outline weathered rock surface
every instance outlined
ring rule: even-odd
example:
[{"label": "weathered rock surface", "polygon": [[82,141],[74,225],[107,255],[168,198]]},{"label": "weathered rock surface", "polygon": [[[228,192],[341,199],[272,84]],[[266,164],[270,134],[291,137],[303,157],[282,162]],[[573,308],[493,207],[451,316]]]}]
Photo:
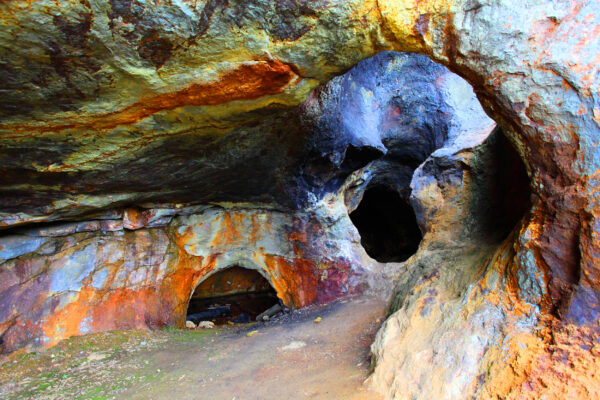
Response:
[{"label": "weathered rock surface", "polygon": [[193,322],[188,320],[187,322],[186,320],[185,327],[188,329],[194,329],[198,326]]},{"label": "weathered rock surface", "polygon": [[[183,324],[188,300],[197,284],[218,270],[236,265],[258,270],[267,278],[285,304],[297,307],[316,302],[323,302],[363,289],[376,265],[359,246],[359,238],[347,215],[369,184],[386,182],[399,192],[410,193],[409,178],[417,164],[449,138],[453,142],[472,125],[494,126],[481,109],[468,85],[444,68],[431,62],[424,56],[387,53],[362,63],[341,79],[335,79],[310,97],[298,110],[305,127],[312,127],[308,137],[322,137],[324,154],[316,154],[314,147],[306,150],[307,157],[294,161],[311,171],[299,177],[299,186],[312,196],[309,209],[292,212],[270,207],[156,205],[152,208],[132,207],[111,210],[96,215],[96,220],[62,223],[13,229],[14,234],[1,238],[5,290],[1,291],[6,306],[3,315],[4,351],[9,351],[29,343],[51,345],[71,335],[110,329]],[[351,112],[359,123],[368,114],[373,125],[368,130],[349,125]],[[410,113],[400,114],[398,108],[419,110],[423,116],[415,123]],[[355,142],[358,135],[377,144],[380,150],[370,154],[371,144]],[[347,131],[336,129],[336,123],[348,125]],[[343,180],[351,171],[366,164],[348,179]],[[365,159],[358,154],[366,148],[370,156]],[[397,125],[404,125],[406,129],[389,130]],[[397,86],[399,92],[390,94],[390,88]],[[368,163],[373,154],[381,159]],[[355,99],[346,105],[339,99]],[[407,174],[393,174],[403,168]],[[463,100],[457,105],[455,95]]]},{"label": "weathered rock surface", "polygon": [[[372,350],[376,367],[371,379],[376,387],[385,388],[389,396],[395,398],[460,398],[466,393],[480,394],[487,381],[485,377],[490,348],[502,345],[507,338],[532,329],[536,324],[535,311],[512,317],[502,299],[510,296],[502,286],[502,278],[515,256],[512,241],[521,227],[521,218],[528,209],[530,193],[526,173],[518,156],[498,129],[491,134],[489,130],[467,132],[458,143],[449,140],[448,146],[435,151],[418,169],[413,176],[411,199],[425,234],[417,254],[403,264],[392,300],[391,315],[378,334]],[[531,296],[540,295],[538,287],[531,287]],[[427,369],[418,368],[424,364],[430,365]]]},{"label": "weathered rock surface", "polygon": [[[227,215],[244,215],[243,219],[266,212],[276,228],[265,232],[281,236],[281,226],[301,253],[269,235],[263,251],[252,244],[247,254],[257,254],[257,265],[270,265],[279,272],[304,267],[304,260],[326,260],[351,276],[371,267],[358,250],[340,193],[345,177],[386,152],[385,135],[352,135],[375,128],[381,132],[403,133],[406,129],[385,131],[351,97],[340,108],[352,125],[336,131],[352,139],[340,143],[325,130],[320,144],[311,125],[314,118],[302,118],[302,107],[311,90],[381,50],[422,52],[468,80],[486,110],[522,157],[530,180],[532,206],[508,237],[512,227],[483,204],[506,196],[482,194],[497,187],[485,166],[501,165],[479,152],[493,154],[494,141],[449,145],[446,153],[432,154],[412,179],[412,202],[425,234],[419,252],[406,263],[383,271],[398,278],[393,313],[373,348],[377,362],[373,381],[389,397],[596,398],[599,390],[595,367],[600,329],[600,95],[599,94],[600,15],[595,1],[3,1],[0,5],[0,224],[11,231],[5,231],[0,267],[3,341],[9,350],[36,340],[45,343],[88,331],[78,316],[94,313],[93,330],[179,322],[195,277],[210,268],[210,237],[221,237],[213,223],[198,224],[214,208],[186,213],[143,211],[175,208],[178,203],[253,202],[217,212],[215,217],[226,227]],[[322,293],[308,272],[298,286],[288,282],[284,272],[278,292],[301,305]],[[80,221],[38,234],[16,231],[13,227],[27,223],[73,219]],[[420,152],[413,163],[397,163],[406,180],[428,154]],[[94,289],[94,278],[98,271],[112,277]],[[346,267],[337,267],[335,253],[353,260]],[[427,136],[433,152],[439,147],[438,136]],[[230,243],[241,245],[252,240],[234,237]],[[125,216],[114,210],[139,207]],[[341,283],[327,289],[338,296]],[[347,201],[356,203],[360,197],[349,193]],[[132,284],[144,293],[130,294]],[[352,163],[343,163],[350,149]]]},{"label": "weathered rock surface", "polygon": [[[166,226],[149,229],[83,232],[62,236],[34,236],[23,242],[18,253],[9,254],[0,271],[0,327],[2,331],[3,351],[11,351],[28,344],[52,345],[69,336],[113,329],[138,328],[153,328],[168,325],[184,326],[188,302],[197,284],[215,271],[237,265],[258,270],[266,277],[286,306],[300,307],[315,302],[324,302],[359,290],[364,267],[357,238],[347,234],[336,237],[335,233],[324,229],[325,222],[315,214],[286,214],[272,210],[210,207],[200,213],[178,216]],[[9,237],[2,240],[3,246],[11,246],[16,237]],[[351,226],[346,213],[346,219],[340,222]],[[60,233],[65,228],[58,226],[55,230]]]}]

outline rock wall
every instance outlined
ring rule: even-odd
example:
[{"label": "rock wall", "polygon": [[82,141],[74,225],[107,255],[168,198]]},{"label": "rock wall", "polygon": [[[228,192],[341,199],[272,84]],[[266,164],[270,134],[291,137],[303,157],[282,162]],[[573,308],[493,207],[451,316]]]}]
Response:
[{"label": "rock wall", "polygon": [[[465,135],[475,127],[483,128],[488,135],[494,123],[484,114],[468,84],[424,56],[392,53],[384,53],[380,56],[361,63],[344,76],[333,80],[310,96],[295,112],[309,143],[294,164],[295,193],[304,192],[303,209],[291,210],[277,204],[266,205],[231,203],[215,205],[148,204],[97,212],[88,216],[96,219],[11,228],[0,240],[1,274],[6,277],[0,295],[4,305],[1,311],[3,351],[7,352],[28,345],[50,346],[69,336],[113,329],[146,328],[183,324],[188,302],[196,286],[215,272],[236,265],[258,270],[266,277],[284,303],[295,308],[330,300],[367,289],[383,294],[391,292],[393,269],[370,259],[360,245],[360,237],[348,217],[371,182],[385,183],[406,197],[410,192],[409,183],[416,166],[437,148],[457,140],[470,141]],[[421,114],[415,123],[414,112]],[[398,109],[411,111],[399,114]]]},{"label": "rock wall", "polygon": [[[445,398],[468,396],[522,398],[595,398],[599,391],[594,370],[598,332],[598,240],[598,174],[600,159],[596,143],[599,136],[597,73],[598,25],[597,10],[593,2],[579,1],[566,4],[540,1],[528,3],[432,2],[406,9],[402,3],[379,2],[387,26],[401,49],[409,48],[427,53],[467,79],[474,87],[487,112],[495,119],[518,149],[526,165],[532,182],[533,200],[532,210],[513,240],[493,258],[487,274],[498,277],[500,293],[487,298],[488,287],[494,280],[485,275],[471,283],[472,287],[480,286],[482,291],[470,297],[464,291],[461,297],[476,304],[501,304],[509,322],[502,324],[502,331],[510,333],[498,343],[479,345],[484,357],[477,371],[463,375],[465,393],[437,386]],[[471,313],[465,308],[459,320],[445,327],[446,335],[466,338],[462,324],[465,319],[473,326],[479,324],[476,313]],[[460,347],[445,354],[448,359],[463,357],[469,352]],[[435,382],[438,375],[425,373],[421,376],[428,382]],[[389,396],[403,396],[396,390],[385,390]],[[578,339],[567,340],[567,335]]]},{"label": "rock wall", "polygon": [[[465,78],[474,88],[487,113],[493,117],[523,159],[531,182],[532,206],[520,225],[504,242],[470,251],[469,236],[461,235],[476,217],[467,187],[472,170],[457,166],[456,179],[437,187],[444,169],[422,170],[413,180],[414,202],[429,232],[414,260],[382,272],[398,279],[392,318],[386,324],[373,350],[378,363],[373,380],[387,396],[401,398],[405,368],[425,392],[409,385],[407,391],[426,399],[429,392],[443,398],[492,397],[598,397],[596,373],[600,305],[600,190],[600,119],[598,85],[599,17],[595,0],[556,2],[548,0],[518,2],[457,0],[413,1],[219,1],[146,2],[142,0],[27,2],[11,0],[0,3],[0,72],[2,87],[0,134],[0,218],[5,229],[27,223],[77,219],[97,221],[94,212],[147,203],[245,202],[276,205],[292,215],[299,210],[316,210],[315,205],[337,196],[338,183],[319,191],[303,187],[302,182],[333,182],[329,179],[303,178],[319,168],[306,168],[301,161],[315,141],[295,107],[307,98],[311,90],[381,50],[421,52]],[[2,273],[34,251],[48,251],[44,238],[5,238],[9,254],[20,254],[14,260],[3,255]],[[384,150],[370,143],[351,168],[360,169]],[[445,265],[437,275],[401,272],[421,263]],[[2,328],[16,332],[13,309],[19,305],[11,300]],[[80,232],[51,241],[68,253]],[[450,248],[425,262],[434,243]],[[465,366],[452,373],[441,361],[464,362]],[[23,327],[18,339],[40,330]],[[422,313],[416,304],[441,306]],[[453,237],[466,237],[466,242],[454,248]],[[333,166],[347,168],[332,155]],[[460,218],[454,229],[444,222]],[[31,299],[45,291],[33,287]],[[345,173],[333,178],[342,186]],[[71,279],[62,283],[68,294]],[[440,345],[435,355],[428,346]],[[4,294],[21,284],[1,290]]]},{"label": "rock wall", "polygon": [[[482,388],[490,382],[487,373],[488,363],[498,363],[498,359],[487,360],[492,349],[500,348],[513,338],[535,329],[537,310],[515,309],[520,306],[502,284],[515,257],[514,241],[523,224],[522,218],[529,210],[529,188],[524,166],[499,129],[471,132],[460,141],[434,152],[416,171],[411,183],[411,199],[424,235],[419,251],[402,265],[390,306],[391,315],[380,330],[372,347],[374,372],[370,379],[372,384],[391,398],[463,398],[465,393],[478,397],[496,396],[497,392],[485,392]],[[534,297],[539,287],[532,287],[530,293]],[[497,351],[504,356],[509,353],[503,349]],[[429,368],[418,368],[425,363]]]},{"label": "rock wall", "polygon": [[[206,207],[168,208],[145,210],[125,210],[122,220],[101,220],[25,229],[19,234],[0,239],[0,253],[4,258],[0,272],[0,318],[4,353],[28,345],[50,346],[69,336],[114,329],[157,328],[164,326],[183,326],[189,300],[197,284],[216,271],[237,265],[260,271],[267,278],[283,302],[291,307],[300,307],[316,302],[324,302],[361,290],[362,278],[369,260],[363,260],[358,237],[345,232],[351,226],[347,214],[337,215],[328,210],[327,226],[338,225],[325,232],[324,221],[316,213],[288,214],[275,210]],[[132,215],[164,215],[156,219],[131,219]],[[163,217],[170,214],[169,221]]]}]

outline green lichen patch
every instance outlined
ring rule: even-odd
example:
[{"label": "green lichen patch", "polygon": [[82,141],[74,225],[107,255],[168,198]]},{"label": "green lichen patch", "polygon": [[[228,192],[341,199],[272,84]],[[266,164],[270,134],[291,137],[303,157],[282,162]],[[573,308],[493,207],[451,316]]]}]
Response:
[{"label": "green lichen patch", "polygon": [[155,332],[139,331],[116,331],[71,338],[52,348],[36,352],[15,352],[0,362],[0,398],[21,399],[106,399],[115,398],[133,386],[140,385],[161,379],[162,358],[155,356],[165,347],[183,351],[185,346],[200,346],[217,333],[212,331],[185,331],[170,329]]}]

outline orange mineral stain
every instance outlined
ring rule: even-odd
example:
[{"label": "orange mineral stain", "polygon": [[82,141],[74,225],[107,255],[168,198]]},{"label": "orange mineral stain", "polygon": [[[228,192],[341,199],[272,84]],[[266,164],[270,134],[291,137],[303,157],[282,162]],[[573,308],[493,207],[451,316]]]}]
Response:
[{"label": "orange mineral stain", "polygon": [[33,126],[25,124],[0,125],[0,129],[13,134],[29,132],[33,134],[49,132],[58,132],[69,129],[81,128],[91,130],[108,130],[123,125],[133,124],[164,110],[171,110],[185,106],[202,106],[222,104],[238,100],[253,100],[266,96],[278,94],[289,84],[296,75],[293,71],[291,66],[278,60],[268,60],[260,62],[246,63],[235,69],[221,76],[218,81],[211,83],[195,83],[175,92],[162,94],[141,100],[118,111],[106,114],[96,115],[83,119],[73,119],[73,122],[61,124],[40,126]]}]

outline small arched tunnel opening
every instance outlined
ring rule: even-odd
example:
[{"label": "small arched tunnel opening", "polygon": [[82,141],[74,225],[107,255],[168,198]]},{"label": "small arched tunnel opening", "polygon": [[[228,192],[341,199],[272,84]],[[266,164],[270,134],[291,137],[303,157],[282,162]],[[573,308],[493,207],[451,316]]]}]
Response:
[{"label": "small arched tunnel opening", "polygon": [[396,190],[384,185],[377,185],[367,188],[363,195],[362,200],[354,211],[350,213],[350,218],[361,236],[361,244],[369,256],[380,262],[403,262],[416,252],[422,239],[422,235],[417,223],[415,214],[411,206]]},{"label": "small arched tunnel opening", "polygon": [[267,279],[256,270],[244,268],[240,266],[233,266],[217,272],[204,280],[195,289],[190,299],[187,311],[186,320],[198,324],[203,321],[210,321],[218,325],[229,323],[245,323],[255,320],[260,315],[269,310],[277,312],[283,311],[276,292]]}]

